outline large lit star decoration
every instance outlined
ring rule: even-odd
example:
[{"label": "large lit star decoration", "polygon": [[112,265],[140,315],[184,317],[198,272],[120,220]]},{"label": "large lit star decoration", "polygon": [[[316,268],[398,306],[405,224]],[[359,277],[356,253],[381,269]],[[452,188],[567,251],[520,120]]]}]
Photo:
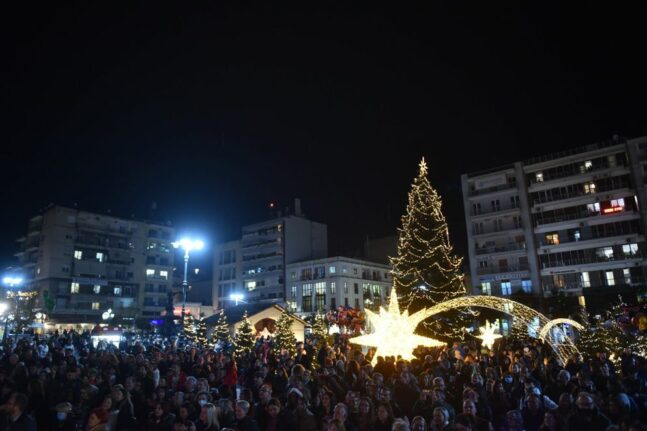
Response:
[{"label": "large lit star decoration", "polygon": [[496,326],[491,326],[489,320],[486,320],[486,325],[481,327],[480,328],[480,335],[475,337],[482,339],[482,344],[489,349],[492,349],[495,341],[499,338],[503,338],[500,334],[496,334],[495,331],[497,330]]},{"label": "large lit star decoration", "polygon": [[379,356],[400,356],[406,360],[414,359],[413,350],[419,346],[438,347],[446,344],[434,339],[414,334],[416,328],[427,316],[425,308],[411,315],[406,309],[404,313],[400,313],[396,289],[392,287],[388,309],[381,307],[378,315],[366,308],[365,312],[374,329],[373,333],[348,339],[351,343],[378,348],[373,359],[374,364]]}]

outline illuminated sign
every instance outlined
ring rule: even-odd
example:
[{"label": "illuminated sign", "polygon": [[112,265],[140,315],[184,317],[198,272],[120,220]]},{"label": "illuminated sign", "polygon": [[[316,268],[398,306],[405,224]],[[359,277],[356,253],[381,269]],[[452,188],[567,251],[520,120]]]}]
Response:
[{"label": "illuminated sign", "polygon": [[615,207],[604,208],[603,211],[604,214],[616,213],[617,212],[622,212],[624,208],[620,206],[613,206]]}]

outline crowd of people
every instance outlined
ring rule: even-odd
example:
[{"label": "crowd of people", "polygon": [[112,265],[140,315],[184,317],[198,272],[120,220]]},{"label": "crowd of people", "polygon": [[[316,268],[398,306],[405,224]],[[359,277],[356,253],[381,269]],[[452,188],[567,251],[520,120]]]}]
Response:
[{"label": "crowd of people", "polygon": [[340,337],[330,345],[325,341],[298,343],[296,355],[274,354],[269,340],[258,339],[254,351],[239,356],[169,340],[141,338],[122,343],[119,347],[105,345],[94,348],[87,333],[64,332],[18,340],[6,339],[0,370],[0,430],[177,431],[358,431],[523,430],[530,431],[587,430],[644,430],[647,422],[647,360],[629,351],[618,352],[617,361],[609,361],[610,352],[600,352],[593,358],[574,358],[566,364],[559,364],[549,347],[534,339],[525,342],[500,340],[493,350],[482,350],[472,343],[455,343],[450,347],[421,352],[420,359],[407,361],[392,357],[372,359]]}]

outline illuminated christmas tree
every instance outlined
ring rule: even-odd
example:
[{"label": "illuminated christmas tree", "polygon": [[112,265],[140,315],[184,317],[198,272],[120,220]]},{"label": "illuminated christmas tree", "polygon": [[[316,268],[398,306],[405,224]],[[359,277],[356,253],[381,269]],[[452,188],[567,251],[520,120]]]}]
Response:
[{"label": "illuminated christmas tree", "polygon": [[229,351],[232,345],[232,342],[229,330],[229,326],[226,315],[224,314],[224,310],[221,309],[217,322],[215,326],[213,335],[217,350]]},{"label": "illuminated christmas tree", "polygon": [[197,342],[197,337],[195,325],[195,321],[194,317],[190,314],[184,314],[182,321],[183,333],[188,342],[193,343]]},{"label": "illuminated christmas tree", "polygon": [[[397,256],[392,258],[394,285],[400,295],[400,302],[411,313],[466,294],[461,267],[462,259],[454,255],[445,218],[442,212],[441,197],[431,185],[427,177],[428,171],[424,158],[419,165],[419,174],[415,179],[408,196],[406,214],[402,216],[402,226],[399,230],[399,238]],[[451,312],[437,317],[431,322],[422,324],[439,337],[460,337],[465,322],[456,322],[458,312]]]},{"label": "illuminated christmas tree", "polygon": [[234,339],[235,353],[239,356],[248,353],[254,349],[255,343],[255,339],[253,333],[253,329],[251,323],[248,318],[246,310],[245,311],[242,322],[236,331]]},{"label": "illuminated christmas tree", "polygon": [[311,335],[315,342],[318,348],[323,342],[323,341],[327,339],[328,335],[328,328],[326,322],[326,317],[322,314],[316,314],[313,320],[312,327],[312,333]]},{"label": "illuminated christmas tree", "polygon": [[275,330],[273,334],[273,346],[276,357],[280,356],[282,351],[287,351],[290,357],[294,357],[296,353],[296,339],[292,329],[292,324],[293,322],[291,317],[287,310],[284,310],[276,323]]},{"label": "illuminated christmas tree", "polygon": [[196,335],[196,341],[200,346],[205,347],[209,347],[209,341],[207,337],[207,331],[206,322],[204,318],[200,318],[197,324]]}]

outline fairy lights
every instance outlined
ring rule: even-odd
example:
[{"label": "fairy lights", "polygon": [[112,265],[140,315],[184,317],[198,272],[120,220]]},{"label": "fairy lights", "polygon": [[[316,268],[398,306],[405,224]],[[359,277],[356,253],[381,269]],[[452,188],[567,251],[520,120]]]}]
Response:
[{"label": "fairy lights", "polygon": [[499,334],[496,334],[495,331],[497,330],[496,326],[491,326],[489,320],[486,320],[486,325],[481,327],[480,328],[480,335],[475,337],[482,340],[482,344],[489,349],[492,349],[496,340],[503,337]]},{"label": "fairy lights", "polygon": [[407,309],[401,314],[398,303],[398,299],[395,286],[391,291],[390,301],[387,309],[380,307],[379,315],[369,310],[365,310],[367,317],[374,329],[373,333],[356,337],[349,339],[351,343],[378,348],[373,359],[374,363],[378,356],[401,356],[406,360],[414,359],[413,350],[419,346],[435,347],[445,345],[444,342],[414,334],[416,328],[420,322],[426,318],[424,309],[410,315]]}]

